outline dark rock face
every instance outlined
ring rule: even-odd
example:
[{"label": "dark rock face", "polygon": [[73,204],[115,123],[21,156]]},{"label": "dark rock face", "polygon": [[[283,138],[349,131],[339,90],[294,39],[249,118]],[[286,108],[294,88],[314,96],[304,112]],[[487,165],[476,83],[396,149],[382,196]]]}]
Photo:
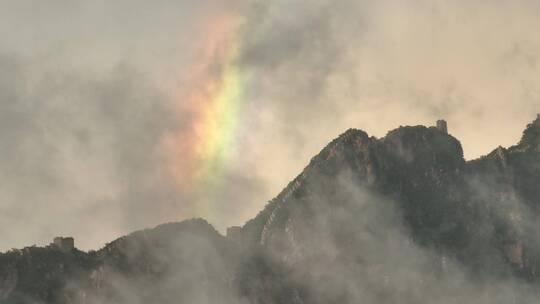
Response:
[{"label": "dark rock face", "polygon": [[78,298],[78,290],[71,290],[63,289],[73,280],[80,280],[86,278],[88,273],[96,266],[95,262],[88,254],[75,250],[69,253],[50,248],[28,247],[22,250],[14,250],[0,255],[0,303],[69,303]]},{"label": "dark rock face", "polygon": [[[264,245],[272,247],[274,243],[283,245],[284,240],[292,239],[283,234],[299,231],[305,226],[309,231],[314,227],[308,223],[301,223],[293,229],[289,226],[296,220],[311,220],[319,216],[325,217],[342,207],[346,212],[358,205],[358,200],[373,200],[377,195],[379,200],[397,201],[404,219],[405,229],[410,229],[416,240],[423,244],[442,243],[451,246],[447,234],[460,232],[456,221],[463,217],[463,213],[467,213],[463,191],[466,187],[463,172],[466,166],[460,144],[456,139],[433,128],[419,127],[405,127],[392,131],[384,139],[369,138],[364,132],[357,130],[349,130],[328,146],[317,156],[311,162],[304,172],[283,191],[269,206],[272,210],[260,215],[245,226],[248,234],[256,222],[265,222],[260,229],[258,240]],[[340,227],[343,223],[338,220],[335,224]]]},{"label": "dark rock face", "polygon": [[499,241],[503,243],[503,249],[507,253],[507,257],[513,265],[518,267],[520,274],[530,279],[536,279],[539,269],[536,262],[540,257],[540,244],[536,227],[540,210],[540,117],[528,125],[519,144],[507,149],[500,147],[484,157],[470,162],[468,168],[468,176],[478,184],[478,180],[482,183],[475,199],[484,202],[491,215],[494,228],[498,233]]},{"label": "dark rock face", "polygon": [[[477,160],[465,162],[459,140],[434,127],[400,127],[379,140],[359,130],[348,130],[323,149],[296,178],[253,219],[234,231],[234,238],[222,237],[204,220],[192,220],[137,232],[112,242],[97,252],[86,253],[75,250],[69,253],[34,247],[0,254],[0,303],[80,303],[428,303],[444,303],[452,294],[452,301],[490,303],[494,298],[485,298],[486,289],[482,282],[509,282],[513,285],[535,286],[540,265],[540,241],[536,227],[540,205],[540,118],[528,125],[519,144],[508,149],[500,148]],[[505,304],[507,292],[502,290],[497,299]],[[475,287],[485,291],[480,298]],[[520,300],[527,304],[529,298],[522,296]]]},{"label": "dark rock face", "polygon": [[[462,266],[469,275],[485,278],[504,278],[517,276],[529,281],[536,281],[539,240],[534,231],[540,196],[540,154],[537,144],[540,140],[540,119],[528,126],[520,143],[506,150],[501,148],[478,160],[465,162],[459,141],[435,128],[417,127],[402,127],[390,132],[379,141],[358,130],[348,130],[316,156],[301,174],[254,219],[245,225],[244,232],[254,242],[258,242],[295,276],[294,284],[306,303],[355,302],[357,289],[366,285],[352,286],[343,283],[343,277],[347,277],[346,282],[354,282],[360,276],[367,276],[376,281],[375,286],[361,292],[373,303],[394,303],[385,297],[402,287],[388,282],[396,270],[419,256],[425,256],[421,266],[406,270],[408,275],[423,277],[419,281],[433,279],[449,260]],[[406,253],[408,247],[404,239],[411,241],[422,252]],[[409,287],[425,293],[437,286]],[[404,251],[402,260],[398,254],[384,254],[391,250]],[[318,287],[331,286],[327,291]]]},{"label": "dark rock face", "polygon": [[152,229],[139,231],[111,242],[102,249],[96,252],[87,253],[76,251],[69,253],[49,248],[37,248],[33,247],[0,255],[0,294],[7,303],[190,303],[231,303],[236,290],[231,288],[238,249],[204,220],[195,219],[178,223],[165,224]]}]

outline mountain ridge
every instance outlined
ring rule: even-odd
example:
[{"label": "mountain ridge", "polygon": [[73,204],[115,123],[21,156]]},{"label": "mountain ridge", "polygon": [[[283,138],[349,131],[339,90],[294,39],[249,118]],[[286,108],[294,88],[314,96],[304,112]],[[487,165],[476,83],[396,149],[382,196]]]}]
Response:
[{"label": "mountain ridge", "polygon": [[[43,248],[31,247],[0,254],[0,299],[12,303],[140,303],[170,303],[180,301],[207,303],[299,303],[358,302],[357,291],[371,285],[361,294],[376,303],[392,303],[392,296],[405,293],[413,299],[420,290],[431,294],[431,289],[441,288],[449,277],[448,264],[454,265],[467,276],[504,280],[517,279],[536,285],[540,258],[540,239],[536,236],[534,224],[540,209],[540,114],[525,130],[519,143],[508,148],[499,147],[478,159],[465,161],[460,141],[440,128],[421,126],[403,126],[390,131],[380,140],[359,129],[347,130],[323,148],[291,182],[254,217],[237,230],[234,236],[223,236],[203,219],[193,219],[137,231],[108,243],[102,249],[86,253],[75,249],[64,253],[52,247]],[[416,278],[403,288],[404,282],[395,278],[400,271]],[[426,286],[425,280],[436,282]]]}]

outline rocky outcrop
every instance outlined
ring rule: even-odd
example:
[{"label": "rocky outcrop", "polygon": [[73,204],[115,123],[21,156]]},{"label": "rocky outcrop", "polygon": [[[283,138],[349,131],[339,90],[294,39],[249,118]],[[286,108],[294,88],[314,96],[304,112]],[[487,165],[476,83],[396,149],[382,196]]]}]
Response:
[{"label": "rocky outcrop", "polygon": [[[537,217],[540,194],[540,154],[538,148],[540,123],[538,119],[527,127],[519,144],[507,149],[500,147],[481,159],[465,162],[459,141],[440,129],[421,126],[399,128],[388,133],[384,138],[376,139],[359,130],[350,129],[332,142],[317,155],[297,178],[292,182],[254,219],[244,226],[243,232],[259,243],[289,271],[298,274],[298,289],[302,290],[302,282],[319,280],[316,268],[331,269],[349,264],[358,266],[358,260],[367,269],[376,269],[377,276],[384,277],[384,262],[365,254],[366,247],[377,247],[376,243],[392,233],[440,256],[432,258],[439,261],[450,259],[464,265],[475,275],[488,276],[518,276],[536,282],[539,241],[531,227],[524,224],[524,217]],[[346,296],[351,291],[335,287],[332,292],[304,291],[304,297],[309,303],[328,302]],[[394,218],[392,224],[373,222],[363,214]],[[371,208],[392,209],[381,215]],[[369,237],[358,237],[367,231],[373,231]],[[389,231],[380,235],[380,229]],[[327,278],[329,285],[333,279]]]},{"label": "rocky outcrop", "polygon": [[[285,239],[291,245],[290,251],[293,256],[295,240],[303,238],[295,235],[295,226],[302,226],[308,223],[297,223],[300,219],[311,218],[308,214],[325,215],[332,213],[324,209],[330,207],[340,207],[344,204],[354,204],[349,196],[351,189],[360,189],[366,193],[384,196],[389,200],[399,200],[402,211],[411,229],[433,229],[443,221],[441,210],[446,205],[458,205],[461,194],[459,190],[464,182],[460,176],[465,166],[462,149],[458,141],[449,135],[436,129],[420,126],[416,127],[403,127],[389,133],[386,137],[379,140],[369,136],[363,131],[351,129],[332,142],[315,157],[301,174],[279,195],[268,205],[271,209],[255,218],[254,222],[264,222],[259,241],[264,245],[271,247],[276,246],[281,253],[289,251],[283,248]],[[246,233],[251,233],[253,223],[249,222],[245,227]],[[420,219],[420,213],[425,213],[427,217]],[[434,240],[439,236],[431,236]]]}]

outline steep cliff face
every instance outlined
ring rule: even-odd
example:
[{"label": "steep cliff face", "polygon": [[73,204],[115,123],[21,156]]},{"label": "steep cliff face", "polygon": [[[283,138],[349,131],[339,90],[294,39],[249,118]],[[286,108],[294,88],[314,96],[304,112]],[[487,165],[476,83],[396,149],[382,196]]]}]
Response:
[{"label": "steep cliff face", "polygon": [[538,217],[540,213],[540,116],[527,126],[519,143],[507,149],[499,147],[489,154],[477,160],[471,161],[468,165],[468,176],[477,189],[475,199],[484,203],[492,218],[494,229],[498,231],[500,240],[510,262],[519,269],[521,274],[529,278],[536,278],[539,270],[537,262],[540,258],[540,241],[537,231]]},{"label": "steep cliff face", "polygon": [[[273,261],[295,274],[294,285],[303,299],[309,303],[324,303],[330,301],[354,302],[354,292],[367,284],[348,284],[365,275],[377,282],[365,295],[370,293],[376,303],[385,301],[373,293],[373,289],[385,294],[395,293],[400,287],[389,282],[393,272],[420,256],[425,258],[420,267],[408,268],[407,273],[419,282],[431,279],[450,260],[464,266],[467,272],[476,276],[501,278],[515,275],[536,281],[539,240],[534,232],[540,191],[539,119],[528,126],[520,143],[508,149],[499,148],[478,160],[465,162],[459,141],[439,129],[420,126],[399,128],[390,132],[382,139],[376,139],[359,130],[349,130],[331,143],[316,156],[299,176],[292,182],[254,219],[244,226],[244,232],[253,243],[258,243],[272,255]],[[320,286],[331,286],[326,290]]]},{"label": "steep cliff face", "polygon": [[[266,210],[244,227],[246,235],[259,234],[255,241],[283,253],[285,259],[298,254],[297,241],[305,238],[301,235],[306,228],[306,233],[313,234],[314,223],[304,221],[315,221],[322,216],[326,225],[335,220],[327,218],[340,210],[348,214],[355,214],[357,205],[362,205],[361,201],[371,200],[394,201],[398,202],[399,211],[405,217],[403,229],[411,229],[417,241],[426,244],[433,241],[445,243],[445,232],[458,230],[454,221],[463,215],[448,212],[464,212],[463,193],[465,185],[462,173],[466,166],[460,144],[456,139],[436,129],[419,126],[400,128],[391,132],[384,138],[378,140],[359,130],[349,130],[322,150],[293,182],[268,205]],[[338,227],[344,228],[342,219],[336,218],[334,224]]]},{"label": "steep cliff face", "polygon": [[[254,218],[235,231],[235,239],[226,239],[203,220],[193,220],[159,226],[153,229],[136,232],[112,242],[97,252],[86,253],[75,250],[67,253],[49,248],[29,248],[0,255],[0,303],[152,303],[421,303],[479,300],[470,282],[490,282],[477,288],[484,291],[496,282],[517,278],[524,284],[536,284],[540,266],[540,238],[536,232],[540,206],[540,118],[527,126],[521,142],[507,149],[500,147],[482,158],[466,162],[458,140],[437,128],[420,126],[397,128],[378,140],[360,130],[350,129],[326,146],[291,183]],[[505,304],[507,291],[502,290],[498,296]],[[493,298],[482,298],[483,303],[492,303]]]}]

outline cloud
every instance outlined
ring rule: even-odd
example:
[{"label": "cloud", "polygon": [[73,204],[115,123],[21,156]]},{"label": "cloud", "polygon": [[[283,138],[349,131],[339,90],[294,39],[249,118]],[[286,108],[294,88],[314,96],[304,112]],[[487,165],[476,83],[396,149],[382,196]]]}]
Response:
[{"label": "cloud", "polygon": [[[55,234],[75,234],[81,237],[81,246],[95,242],[94,238],[104,231],[118,234],[127,223],[132,227],[131,218],[148,210],[158,193],[160,174],[158,170],[155,148],[160,135],[171,121],[161,94],[145,84],[143,78],[134,70],[120,67],[103,79],[98,79],[78,73],[42,71],[33,68],[20,59],[11,57],[2,57],[0,84],[3,89],[1,95],[1,133],[3,152],[1,156],[2,203],[1,207],[7,217],[2,222],[3,246],[16,245],[29,245],[30,241],[46,242]],[[21,224],[26,222],[33,223],[22,229]]]},{"label": "cloud", "polygon": [[[290,134],[292,144],[299,143],[295,148],[300,152],[304,146],[311,154],[337,133],[351,126],[359,127],[379,136],[401,124],[431,124],[438,118],[444,117],[449,120],[452,133],[464,141],[467,158],[477,157],[500,144],[511,145],[517,140],[524,125],[533,118],[540,105],[532,97],[538,84],[530,83],[534,76],[534,47],[539,42],[527,31],[535,24],[532,3],[523,1],[518,5],[506,3],[429,1],[408,1],[397,3],[390,1],[342,1],[338,3],[327,1],[275,1],[256,5],[246,29],[246,44],[242,63],[260,72],[260,80],[256,97],[282,122],[283,134]],[[508,73],[509,69],[519,69],[522,74],[514,78]],[[516,59],[508,59],[518,53],[530,55]],[[505,127],[497,128],[495,121],[502,121]],[[499,20],[506,20],[512,25],[504,26]],[[523,47],[516,50],[515,43]],[[515,107],[516,102],[524,107]]]},{"label": "cloud", "polygon": [[[466,158],[474,158],[498,146],[516,143],[524,126],[540,109],[537,57],[540,40],[530,29],[538,28],[537,3],[523,0],[516,3],[485,1],[358,1],[298,0],[256,1],[131,1],[74,3],[58,0],[45,5],[38,1],[25,0],[16,2],[0,1],[0,82],[1,136],[0,209],[5,213],[5,228],[20,224],[23,219],[31,224],[18,232],[3,232],[0,248],[17,247],[33,243],[43,243],[55,234],[75,234],[82,248],[95,247],[131,229],[194,216],[206,217],[220,228],[244,222],[285,186],[327,142],[351,126],[380,137],[401,124],[432,124],[440,117],[448,119],[450,132],[462,141]],[[183,115],[171,117],[171,97],[182,83],[186,69],[197,57],[197,42],[205,37],[199,30],[215,13],[239,15],[245,24],[238,32],[241,47],[237,65],[251,76],[239,122],[238,143],[220,185],[186,194],[171,188],[163,174],[164,163],[155,149],[162,134],[183,125]]]}]

